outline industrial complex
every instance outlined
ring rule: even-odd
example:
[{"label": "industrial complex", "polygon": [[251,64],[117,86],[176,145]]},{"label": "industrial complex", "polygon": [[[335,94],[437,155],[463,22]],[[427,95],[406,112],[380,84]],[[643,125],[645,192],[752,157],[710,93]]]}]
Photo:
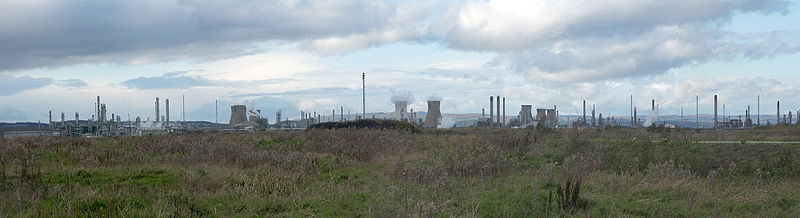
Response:
[{"label": "industrial complex", "polygon": [[318,111],[310,112],[300,111],[299,118],[291,119],[280,111],[275,112],[275,119],[271,120],[262,114],[261,110],[253,107],[249,108],[244,104],[231,106],[231,115],[228,123],[193,121],[186,121],[185,117],[180,121],[170,120],[170,99],[164,99],[163,114],[161,100],[156,96],[154,100],[155,119],[127,116],[123,118],[120,114],[109,113],[100,96],[96,97],[94,114],[82,117],[79,113],[70,114],[60,113],[53,120],[53,113],[49,111],[49,122],[30,124],[6,124],[6,128],[0,128],[0,136],[6,138],[25,136],[99,137],[104,136],[135,136],[205,131],[241,132],[303,130],[311,125],[323,122],[335,122],[362,119],[390,119],[412,123],[423,128],[481,127],[490,128],[569,128],[574,127],[589,128],[616,127],[635,128],[655,126],[661,126],[669,128],[716,129],[750,129],[758,126],[789,125],[800,123],[800,111],[782,113],[778,100],[775,123],[762,122],[760,111],[760,96],[758,96],[758,111],[754,117],[749,104],[742,115],[730,116],[726,113],[726,105],[722,105],[722,116],[720,116],[717,95],[714,95],[714,108],[712,117],[704,116],[701,124],[698,95],[694,117],[684,115],[682,106],[680,116],[659,116],[659,107],[652,98],[647,116],[639,116],[640,110],[633,106],[633,95],[629,116],[605,116],[596,110],[596,104],[587,109],[587,101],[583,100],[582,114],[560,115],[556,105],[543,108],[535,108],[530,104],[522,104],[519,110],[506,114],[506,97],[496,96],[489,96],[488,106],[489,114],[484,107],[480,113],[462,114],[448,114],[441,112],[442,98],[436,97],[427,99],[427,111],[421,112],[408,109],[408,105],[413,103],[413,97],[403,96],[391,97],[395,108],[391,113],[370,113],[366,111],[366,92],[362,90],[362,114],[345,113],[344,106],[332,109],[330,115],[324,115]]}]

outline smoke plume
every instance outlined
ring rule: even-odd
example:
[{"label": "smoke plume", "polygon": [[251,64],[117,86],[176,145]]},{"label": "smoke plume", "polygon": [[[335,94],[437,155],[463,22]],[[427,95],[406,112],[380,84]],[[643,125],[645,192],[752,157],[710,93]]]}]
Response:
[{"label": "smoke plume", "polygon": [[400,101],[405,101],[409,103],[409,104],[413,103],[414,99],[413,94],[410,92],[404,89],[396,90],[392,89],[394,90],[391,90],[392,94],[391,101],[392,103]]}]

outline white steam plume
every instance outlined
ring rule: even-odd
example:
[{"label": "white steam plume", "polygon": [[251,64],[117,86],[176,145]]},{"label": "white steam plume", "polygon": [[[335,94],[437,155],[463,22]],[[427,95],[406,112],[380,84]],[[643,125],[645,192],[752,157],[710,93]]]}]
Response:
[{"label": "white steam plume", "polygon": [[403,89],[397,90],[391,89],[392,94],[391,101],[392,103],[400,101],[405,101],[409,103],[409,104],[413,103],[414,99],[413,95],[412,93],[408,91]]}]

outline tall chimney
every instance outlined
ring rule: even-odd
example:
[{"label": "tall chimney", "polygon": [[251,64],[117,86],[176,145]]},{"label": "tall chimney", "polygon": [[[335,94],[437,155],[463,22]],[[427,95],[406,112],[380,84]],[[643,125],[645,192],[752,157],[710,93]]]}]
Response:
[{"label": "tall chimney", "polygon": [[780,113],[780,101],[777,101],[777,106],[776,121],[776,126],[779,122],[780,123],[781,114]]},{"label": "tall chimney", "polygon": [[717,128],[718,126],[718,111],[717,95],[714,95],[714,128]]},{"label": "tall chimney", "polygon": [[584,122],[581,124],[585,124],[587,123],[586,116],[586,100],[583,100],[583,118],[582,122]]},{"label": "tall chimney", "polygon": [[505,111],[506,113],[505,101],[505,97],[503,97],[502,110],[502,126],[505,126],[506,119],[506,115]]},{"label": "tall chimney", "polygon": [[100,96],[97,96],[96,109],[96,116],[99,120],[100,116],[100,112],[101,114],[100,107]]},{"label": "tall chimney", "polygon": [[107,118],[107,109],[105,104],[101,104],[100,107],[100,116],[99,118],[102,122],[106,122]]},{"label": "tall chimney", "polygon": [[637,109],[635,106],[633,109],[633,127],[639,126],[638,125],[637,110]]},{"label": "tall chimney", "polygon": [[499,95],[496,97],[497,101],[496,103],[497,107],[497,115],[496,113],[497,119],[497,125],[495,126],[501,127],[500,124],[501,123],[500,116],[500,111],[501,113],[500,107],[501,103],[500,100],[501,100]]},{"label": "tall chimney", "polygon": [[653,111],[655,111],[655,104],[654,99],[651,99],[651,106],[652,104],[651,109]]},{"label": "tall chimney", "polygon": [[494,127],[494,108],[494,96],[490,96],[490,104],[489,106],[490,110],[489,123],[489,127]]},{"label": "tall chimney", "polygon": [[159,105],[159,99],[160,98],[156,97],[155,106],[155,112],[156,122],[157,124],[160,120]]},{"label": "tall chimney", "polygon": [[790,125],[792,125],[792,111],[789,111],[788,114],[787,124]]},{"label": "tall chimney", "polygon": [[595,124],[594,117],[594,104],[592,104],[592,126],[594,127],[596,123]]},{"label": "tall chimney", "polygon": [[343,110],[343,106],[340,106],[340,121],[344,121]]},{"label": "tall chimney", "polygon": [[169,103],[169,99],[165,99],[165,104],[166,120],[167,126],[169,126],[170,118]]}]

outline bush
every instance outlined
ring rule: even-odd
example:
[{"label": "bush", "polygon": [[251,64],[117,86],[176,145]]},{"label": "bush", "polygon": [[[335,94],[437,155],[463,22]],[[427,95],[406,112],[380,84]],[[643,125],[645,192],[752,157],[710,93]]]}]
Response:
[{"label": "bush", "polygon": [[330,122],[320,123],[312,125],[307,128],[308,130],[317,129],[340,129],[357,128],[380,129],[394,129],[415,132],[419,131],[413,123],[391,120],[365,119],[360,120],[349,121],[339,122]]}]

